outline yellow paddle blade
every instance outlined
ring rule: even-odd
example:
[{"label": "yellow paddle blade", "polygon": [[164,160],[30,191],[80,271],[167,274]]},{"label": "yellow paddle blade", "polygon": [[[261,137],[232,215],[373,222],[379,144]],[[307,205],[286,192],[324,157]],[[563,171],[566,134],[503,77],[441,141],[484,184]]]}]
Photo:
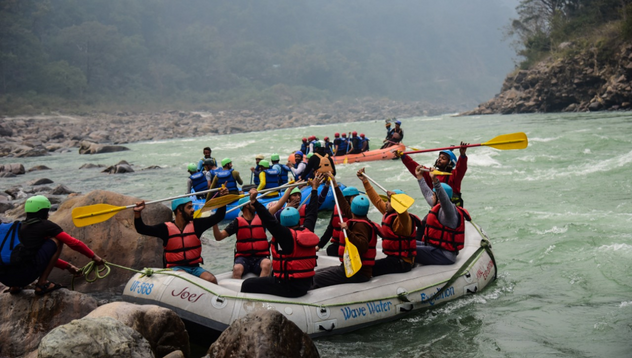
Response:
[{"label": "yellow paddle blade", "polygon": [[126,206],[116,206],[102,203],[74,208],[72,211],[72,219],[76,227],[82,227],[103,222],[107,220],[119,212],[127,208]]},{"label": "yellow paddle blade", "polygon": [[345,270],[346,277],[351,277],[360,270],[362,266],[362,262],[358,251],[356,246],[352,244],[345,235],[345,249],[343,257],[343,261]]},{"label": "yellow paddle blade", "polygon": [[194,218],[199,218],[204,212],[216,209],[227,205],[246,196],[246,194],[239,195],[233,194],[222,196],[207,201],[203,207],[195,211]]},{"label": "yellow paddle blade", "polygon": [[389,200],[387,195],[383,194],[379,194],[380,199],[385,202],[388,202]]},{"label": "yellow paddle blade", "polygon": [[480,144],[484,146],[489,146],[494,148],[503,150],[522,149],[526,148],[528,145],[528,139],[525,133],[521,132],[506,134],[498,136],[486,142]]},{"label": "yellow paddle blade", "polygon": [[401,214],[410,208],[414,203],[414,199],[411,197],[405,194],[393,194],[395,195],[391,195],[391,205],[396,212]]},{"label": "yellow paddle blade", "polygon": [[348,164],[348,158],[346,155],[343,161],[343,164]]}]

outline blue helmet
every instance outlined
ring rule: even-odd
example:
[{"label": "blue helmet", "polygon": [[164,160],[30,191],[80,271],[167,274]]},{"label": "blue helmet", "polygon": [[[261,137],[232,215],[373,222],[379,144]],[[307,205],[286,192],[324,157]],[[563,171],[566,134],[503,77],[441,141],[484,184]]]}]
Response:
[{"label": "blue helmet", "polygon": [[344,197],[353,196],[359,195],[360,194],[357,188],[356,187],[348,186],[350,187],[346,187],[342,192]]},{"label": "blue helmet", "polygon": [[299,150],[300,151],[296,151],[295,154],[296,155],[304,156],[303,152]]},{"label": "blue helmet", "polygon": [[401,125],[401,121],[397,120],[396,119],[395,124],[400,125]]},{"label": "blue helmet", "polygon": [[370,202],[367,196],[363,195],[358,195],[352,200],[351,205],[351,209],[352,213],[358,216],[366,216],[368,212],[370,204]]},{"label": "blue helmet", "polygon": [[405,194],[405,192],[399,189],[396,189],[392,190],[395,194]]},{"label": "blue helmet", "polygon": [[186,203],[192,202],[191,198],[189,197],[185,197],[187,198],[180,198],[173,200],[172,201],[171,205],[172,211],[174,211],[181,205],[188,204]]},{"label": "blue helmet", "polygon": [[457,162],[457,158],[455,154],[451,151],[447,150],[443,150],[439,152],[442,153],[443,153],[449,156],[450,158],[450,163],[451,167],[455,167]]},{"label": "blue helmet", "polygon": [[[441,183],[441,185],[448,196],[450,198],[452,198],[453,194],[453,190],[452,189],[449,185],[445,183]],[[435,191],[437,190],[433,189],[434,192],[437,192]]]},{"label": "blue helmet", "polygon": [[288,227],[292,227],[298,225],[300,221],[300,216],[299,211],[295,208],[291,207],[287,207],[285,208],[284,208],[280,215],[280,221],[281,225]]},{"label": "blue helmet", "polygon": [[247,196],[242,198],[238,201],[237,206],[238,206],[250,201],[250,196]]}]

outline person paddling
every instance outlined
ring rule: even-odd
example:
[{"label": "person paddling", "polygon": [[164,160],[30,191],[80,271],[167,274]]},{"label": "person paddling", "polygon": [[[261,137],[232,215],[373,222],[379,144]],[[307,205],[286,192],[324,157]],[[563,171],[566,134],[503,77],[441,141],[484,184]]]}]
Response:
[{"label": "person paddling", "polygon": [[[224,219],[226,211],[226,206],[219,207],[215,213],[209,217],[193,219],[194,209],[190,198],[180,198],[172,201],[171,206],[175,220],[151,226],[145,224],[142,219],[141,213],[145,208],[145,201],[137,202],[134,208],[134,225],[137,232],[142,235],[157,237],[163,241],[165,266],[175,271],[181,270],[210,282],[218,284],[214,275],[200,266],[203,262],[201,242],[200,238],[204,232]],[[228,188],[222,188],[219,192],[220,197],[229,193]]]},{"label": "person paddling", "polygon": [[[186,193],[188,194],[190,193],[204,191],[209,189],[207,180],[206,175],[202,172],[197,171],[197,167],[195,163],[191,163],[187,165],[187,170],[189,174],[187,181],[187,189]],[[204,194],[196,196],[200,199],[205,198]]]},{"label": "person paddling", "polygon": [[[338,207],[334,205],[334,209],[328,225],[319,242],[319,248],[324,248],[328,241],[330,243],[326,250],[328,256],[338,256],[338,252],[340,244],[344,239],[344,234],[340,227],[340,216],[338,213]],[[345,199],[349,205],[356,196],[360,194],[357,188],[353,187],[346,187],[342,192]],[[344,223],[346,222],[351,218],[342,215]],[[330,183],[328,180],[326,184]]]},{"label": "person paddling", "polygon": [[104,265],[104,260],[93,252],[87,245],[63,231],[61,227],[48,219],[51,206],[50,200],[41,194],[27,199],[24,206],[26,218],[21,224],[19,230],[19,237],[21,241],[12,251],[10,259],[10,265],[6,267],[1,267],[0,282],[9,287],[9,293],[17,294],[27,285],[37,279],[35,286],[35,295],[42,295],[65,287],[60,284],[48,281],[48,277],[55,267],[65,270],[74,275],[79,275],[79,268],[59,258],[65,244],[93,261],[98,265]]},{"label": "person paddling", "polygon": [[239,194],[239,187],[236,185],[243,185],[243,181],[240,176],[240,173],[233,168],[232,161],[230,158],[224,158],[221,163],[223,169],[215,171],[215,176],[213,180],[211,185],[211,189],[217,188],[225,184],[231,194]]}]

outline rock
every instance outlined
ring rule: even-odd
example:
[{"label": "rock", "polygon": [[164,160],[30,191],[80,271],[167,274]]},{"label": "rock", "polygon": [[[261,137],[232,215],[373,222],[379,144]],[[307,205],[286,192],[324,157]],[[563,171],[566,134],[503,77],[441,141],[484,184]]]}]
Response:
[{"label": "rock", "polygon": [[233,322],[210,347],[207,353],[209,358],[249,357],[253,358],[258,357],[319,357],[319,353],[309,336],[303,332],[292,322],[276,310],[264,310],[251,313],[240,319]]},{"label": "rock", "polygon": [[132,168],[129,164],[119,164],[112,166],[108,167],[102,171],[102,173],[117,174],[130,173],[135,171]]},{"label": "rock", "polygon": [[155,165],[154,165],[141,169],[144,170],[149,170],[162,169],[162,167]]},{"label": "rock", "polygon": [[17,175],[11,172],[0,172],[0,178],[7,178],[16,177]]},{"label": "rock", "polygon": [[83,317],[96,308],[97,304],[95,299],[85,294],[65,289],[54,291],[44,296],[35,296],[33,289],[26,289],[17,295],[0,294],[0,323],[0,357],[20,357],[36,350],[42,338],[53,328]]},{"label": "rock", "polygon": [[83,169],[100,168],[105,167],[105,165],[99,164],[86,163],[79,167],[79,169]]},{"label": "rock", "polygon": [[52,169],[44,165],[37,165],[39,166],[35,166],[27,170],[27,172],[30,172],[44,170],[50,170]]},{"label": "rock", "polygon": [[598,101],[596,101],[589,104],[588,109],[591,111],[597,111],[601,109],[602,108],[602,104]]},{"label": "rock", "polygon": [[129,150],[129,148],[123,146],[109,145],[104,145],[91,142],[87,141],[80,141],[79,154],[92,154],[107,153],[123,151]]},{"label": "rock", "polygon": [[0,172],[8,172],[12,173],[16,175],[25,174],[25,169],[23,165],[19,163],[12,163],[8,164],[0,165]]},{"label": "rock", "polygon": [[53,189],[50,193],[50,194],[55,195],[67,195],[76,192],[71,190],[64,185],[59,185]]},{"label": "rock", "polygon": [[39,146],[30,148],[20,148],[16,150],[15,150],[11,153],[16,157],[29,157],[48,156],[49,154],[48,150],[43,146],[40,144]]},{"label": "rock", "polygon": [[[125,210],[100,223],[79,228],[74,225],[72,218],[72,212],[73,208],[102,203],[106,203],[113,206],[126,206],[142,200],[141,199],[122,195],[112,192],[100,190],[95,190],[83,195],[68,197],[51,216],[49,219],[61,226],[70,235],[82,241],[96,253],[104,259],[123,266],[141,270],[145,267],[163,267],[162,258],[163,249],[161,240],[153,237],[140,236],[134,229],[132,210]],[[131,272],[113,268],[117,274],[111,274],[105,279],[89,284],[83,281],[75,282],[75,290],[82,292],[95,292],[111,290],[120,293],[121,287],[133,276]],[[150,226],[172,220],[172,212],[168,206],[158,204],[147,206],[142,215],[144,222]],[[89,261],[86,257],[65,247],[61,255],[62,259],[73,263],[80,268]],[[65,284],[70,284],[70,276],[60,270],[53,270],[51,280]]]},{"label": "rock", "polygon": [[0,136],[6,137],[10,137],[12,136],[14,131],[13,130],[12,128],[8,126],[0,125]]},{"label": "rock", "polygon": [[40,185],[49,184],[53,183],[53,181],[47,178],[39,178],[41,179],[36,179],[31,181],[26,184],[32,186]]},{"label": "rock", "polygon": [[189,357],[189,337],[184,324],[177,314],[171,310],[154,305],[140,305],[124,302],[114,302],[99,307],[88,315],[87,318],[106,317],[114,318],[137,331],[148,341],[156,357],[162,357],[176,350],[183,352],[185,357]]},{"label": "rock", "polygon": [[179,350],[172,352],[162,358],[185,358],[185,356],[183,352]]},{"label": "rock", "polygon": [[0,200],[0,213],[3,213],[14,208],[14,207],[13,203],[4,200]]},{"label": "rock", "polygon": [[140,333],[113,318],[106,317],[78,319],[54,329],[41,340],[38,351],[38,358],[51,358],[80,356],[85,357],[114,358],[140,358],[155,357],[149,344]]}]

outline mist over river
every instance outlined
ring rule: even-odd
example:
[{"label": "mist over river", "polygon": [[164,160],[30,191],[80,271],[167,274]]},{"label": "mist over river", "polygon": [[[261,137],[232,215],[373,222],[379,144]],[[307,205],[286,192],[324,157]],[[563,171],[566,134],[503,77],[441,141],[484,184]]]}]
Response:
[{"label": "mist over river", "polygon": [[[343,335],[314,340],[323,357],[629,357],[632,348],[632,112],[604,112],[575,114],[546,114],[468,117],[435,116],[402,119],[406,145],[420,148],[437,148],[465,142],[482,143],[502,134],[525,131],[529,139],[529,147],[522,150],[499,150],[484,146],[468,149],[468,170],[462,185],[463,199],[473,219],[489,233],[498,266],[498,279],[483,291],[398,320]],[[210,146],[216,159],[230,158],[246,183],[250,183],[250,170],[256,154],[280,153],[282,157],[299,148],[301,138],[311,135],[333,137],[334,132],[359,131],[371,139],[371,148],[378,148],[385,134],[383,121],[316,126],[261,132],[126,144],[131,151],[93,155],[80,155],[76,152],[31,158],[1,158],[0,164],[21,162],[27,168],[44,164],[53,170],[32,172],[17,177],[0,179],[0,190],[45,177],[82,193],[102,189],[151,200],[184,194],[186,187],[186,164],[200,160],[203,147]],[[354,172],[364,166],[370,176],[389,189],[401,189],[416,199],[412,212],[423,216],[429,209],[422,197],[416,181],[398,159],[337,166],[339,183],[362,187]],[[204,237],[205,267],[215,273],[231,270],[235,237],[216,243],[209,230]],[[112,165],[123,159],[134,165],[135,173],[107,175],[96,169],[77,169],[85,163]],[[421,164],[432,165],[438,154],[434,153],[415,154],[414,159]],[[319,236],[325,229],[330,213],[320,212],[316,232]],[[381,220],[377,210],[371,209],[369,216],[376,221]],[[158,164],[162,169],[140,170]],[[117,215],[133,215],[130,210]]]}]

